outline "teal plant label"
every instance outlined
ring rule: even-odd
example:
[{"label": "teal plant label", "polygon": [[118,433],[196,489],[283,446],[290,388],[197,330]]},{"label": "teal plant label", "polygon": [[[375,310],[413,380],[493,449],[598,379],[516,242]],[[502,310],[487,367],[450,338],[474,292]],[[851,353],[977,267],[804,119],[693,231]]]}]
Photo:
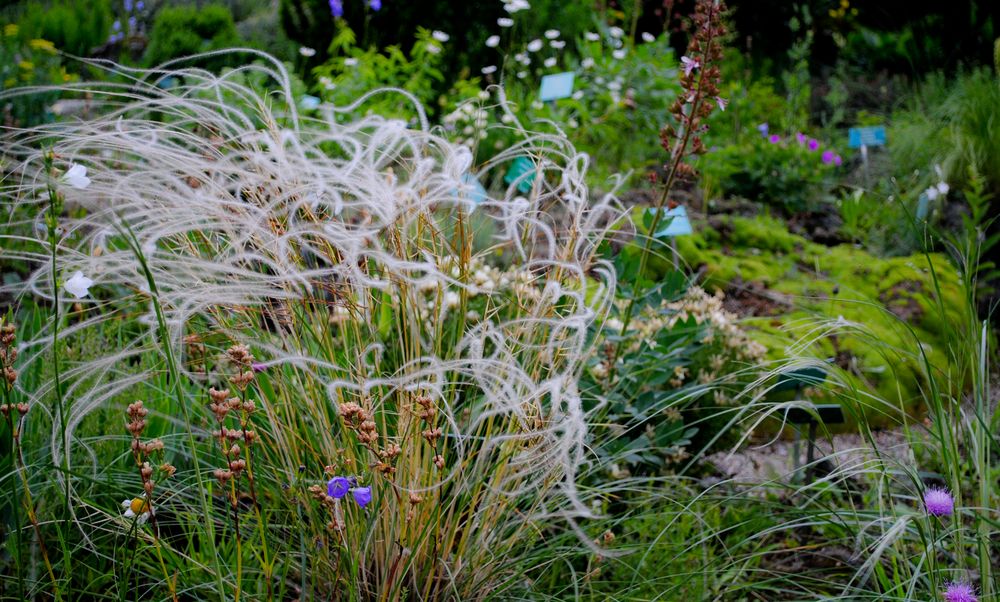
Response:
[{"label": "teal plant label", "polygon": [[509,185],[515,185],[522,194],[527,194],[530,190],[535,178],[535,164],[530,158],[523,156],[514,159],[514,160],[504,177],[504,182]]},{"label": "teal plant label", "polygon": [[930,202],[931,200],[926,193],[922,193],[918,199],[918,204],[916,210],[916,217],[920,220],[926,220],[929,214],[930,208]]},{"label": "teal plant label", "polygon": [[655,234],[656,238],[667,237],[673,237],[692,234],[693,230],[684,206],[678,206],[664,212],[664,218],[670,221]]},{"label": "teal plant label", "polygon": [[556,74],[547,75],[542,78],[539,95],[539,99],[544,102],[570,97],[573,92],[575,72],[564,72]]},{"label": "teal plant label", "polygon": [[455,196],[461,200],[470,200],[473,204],[478,205],[487,200],[488,194],[476,176],[467,172],[462,176],[461,185],[459,190],[454,191]]},{"label": "teal plant label", "polygon": [[852,148],[859,148],[863,146],[882,146],[886,144],[886,131],[884,126],[875,126],[871,127],[849,128],[849,146]]}]

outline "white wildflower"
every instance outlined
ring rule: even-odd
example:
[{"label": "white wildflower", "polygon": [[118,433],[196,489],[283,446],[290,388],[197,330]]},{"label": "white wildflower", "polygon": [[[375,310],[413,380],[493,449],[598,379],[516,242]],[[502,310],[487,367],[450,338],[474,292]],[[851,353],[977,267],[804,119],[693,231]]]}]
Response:
[{"label": "white wildflower", "polygon": [[62,178],[73,187],[79,189],[86,189],[92,181],[87,176],[87,169],[85,166],[78,164],[72,164]]},{"label": "white wildflower", "polygon": [[71,294],[78,299],[85,298],[88,294],[88,290],[94,283],[94,281],[86,277],[81,271],[77,271],[64,283],[64,288]]}]

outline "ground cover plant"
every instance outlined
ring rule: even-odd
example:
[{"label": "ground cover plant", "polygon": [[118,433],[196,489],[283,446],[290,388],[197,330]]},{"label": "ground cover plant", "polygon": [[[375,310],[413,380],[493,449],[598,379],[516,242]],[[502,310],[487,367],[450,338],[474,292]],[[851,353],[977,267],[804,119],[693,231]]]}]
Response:
[{"label": "ground cover plant", "polygon": [[[771,7],[745,2],[598,3],[509,0],[452,10],[435,2],[305,1],[208,3],[62,0],[0,7],[0,369],[0,600],[842,600],[1000,601],[998,526],[997,235],[999,78],[992,7],[973,1],[961,59],[947,53],[955,32],[934,33],[934,23],[956,23],[953,6],[880,21],[874,8],[842,0]],[[885,143],[858,149],[849,127],[885,127]],[[540,92],[559,74],[573,83],[551,99]]]}]

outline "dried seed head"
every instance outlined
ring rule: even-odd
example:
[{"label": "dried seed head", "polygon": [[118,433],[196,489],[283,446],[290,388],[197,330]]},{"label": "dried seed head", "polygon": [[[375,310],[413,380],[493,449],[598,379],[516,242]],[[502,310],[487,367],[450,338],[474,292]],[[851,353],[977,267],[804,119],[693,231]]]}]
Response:
[{"label": "dried seed head", "polygon": [[16,382],[17,378],[17,372],[12,368],[8,366],[3,371],[4,377],[7,383],[12,386]]},{"label": "dried seed head", "polygon": [[339,406],[340,415],[347,421],[356,415],[360,418],[364,418],[364,411],[358,404],[351,402],[343,403]]},{"label": "dried seed head", "polygon": [[402,452],[402,448],[398,444],[394,443],[390,443],[387,447],[379,452],[380,457],[384,459],[393,459],[399,456]]},{"label": "dried seed head", "polygon": [[229,348],[226,352],[231,362],[238,366],[245,367],[249,367],[255,359],[246,345],[238,344]]},{"label": "dried seed head", "polygon": [[443,434],[442,430],[440,427],[433,429],[424,430],[421,434],[431,445],[435,445],[438,438],[440,438]]},{"label": "dried seed head", "polygon": [[144,489],[148,495],[152,494],[152,492],[155,486],[155,481],[151,480],[146,480],[143,485]]},{"label": "dried seed head", "polygon": [[166,476],[164,477],[169,477],[173,476],[176,472],[176,467],[169,463],[164,463],[159,466],[161,472]]},{"label": "dried seed head", "polygon": [[209,395],[213,402],[220,404],[228,398],[230,393],[228,389],[218,390],[214,388],[209,388]]},{"label": "dried seed head", "polygon": [[248,384],[254,380],[255,376],[253,370],[246,370],[230,377],[229,381],[241,391],[243,391],[247,388]]},{"label": "dried seed head", "polygon": [[221,469],[217,469],[214,471],[214,475],[221,485],[225,486],[230,479],[234,476],[230,470]]},{"label": "dried seed head", "polygon": [[229,449],[229,455],[234,458],[238,458],[239,457],[241,453],[241,449],[239,445],[235,444]]},{"label": "dried seed head", "polygon": [[21,416],[25,416],[29,410],[29,404],[21,402],[16,405],[17,410]]},{"label": "dried seed head", "polygon": [[433,462],[439,470],[444,468],[445,464],[444,457],[439,454],[434,456]]}]

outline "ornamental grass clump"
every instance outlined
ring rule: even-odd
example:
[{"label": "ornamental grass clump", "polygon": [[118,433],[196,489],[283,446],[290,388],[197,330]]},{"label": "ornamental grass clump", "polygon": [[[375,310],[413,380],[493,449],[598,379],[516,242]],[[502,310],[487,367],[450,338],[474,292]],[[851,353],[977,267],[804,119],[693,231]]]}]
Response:
[{"label": "ornamental grass clump", "polygon": [[[283,67],[266,61],[218,76],[194,69],[159,72],[118,71],[128,82],[71,87],[89,94],[99,118],[8,132],[3,199],[18,206],[10,231],[30,243],[13,257],[35,267],[24,280],[1,290],[50,300],[58,282],[86,277],[89,296],[78,299],[55,336],[43,329],[23,346],[25,364],[44,363],[54,350],[121,325],[130,334],[116,346],[90,346],[78,361],[62,363],[66,420],[52,425],[50,464],[65,461],[80,548],[99,553],[116,538],[103,521],[122,503],[95,485],[126,473],[124,465],[99,461],[79,433],[100,431],[103,414],[141,396],[157,411],[147,420],[143,404],[128,406],[129,431],[144,492],[123,509],[161,532],[158,539],[136,538],[135,581],[116,585],[129,596],[181,593],[199,599],[324,599],[350,592],[351,599],[481,599],[521,583],[518,558],[549,530],[571,528],[594,513],[576,475],[586,467],[587,419],[575,384],[588,353],[587,327],[611,306],[615,272],[594,253],[620,211],[611,198],[591,199],[583,180],[588,163],[562,136],[522,134],[521,142],[476,172],[470,152],[438,136],[423,117],[409,124],[372,115],[344,124],[336,116],[357,107],[328,107],[320,120],[300,117]],[[509,189],[478,204],[470,200],[468,178],[501,167],[514,156],[531,157],[537,171],[529,194]],[[64,205],[57,235],[39,240],[33,228],[52,191]],[[62,177],[84,165],[87,186],[72,186]],[[23,392],[32,404],[50,398],[52,386]],[[156,82],[168,75],[180,84],[165,92]],[[271,94],[248,82],[278,82]],[[143,366],[141,373],[126,375],[126,366]]]}]

